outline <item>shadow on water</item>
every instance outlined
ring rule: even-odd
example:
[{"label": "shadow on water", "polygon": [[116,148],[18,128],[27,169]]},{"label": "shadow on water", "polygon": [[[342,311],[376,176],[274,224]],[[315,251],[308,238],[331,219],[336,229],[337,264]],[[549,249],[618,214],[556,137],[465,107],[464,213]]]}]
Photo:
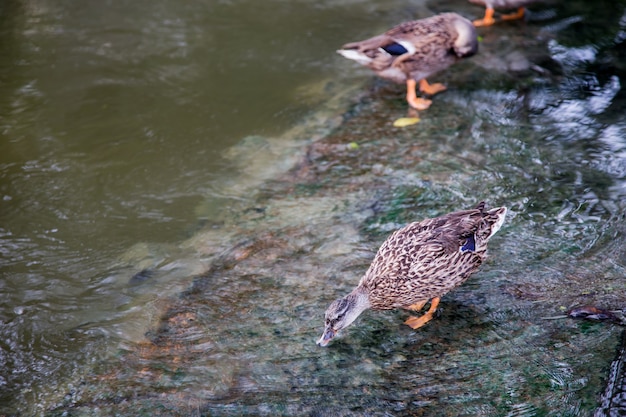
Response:
[{"label": "shadow on water", "polygon": [[[481,30],[481,54],[439,75],[449,86],[416,125],[402,129],[391,128],[391,121],[406,114],[402,88],[370,77],[367,92],[346,111],[328,135],[318,128],[333,113],[321,105],[322,119],[314,118],[276,137],[251,136],[225,153],[240,163],[240,190],[251,196],[230,202],[227,210],[204,211],[206,226],[178,246],[191,258],[202,259],[207,269],[175,296],[161,298],[155,323],[140,341],[124,340],[114,357],[94,361],[47,405],[47,415],[299,415],[586,416],[596,409],[623,329],[616,325],[564,319],[546,320],[576,306],[589,304],[617,310],[626,308],[624,272],[626,263],[626,122],[623,87],[626,2],[605,2],[610,13],[596,15],[602,7],[573,1],[536,8],[529,22],[515,22]],[[407,222],[471,206],[481,199],[511,209],[504,227],[492,240],[489,260],[469,282],[443,297],[439,317],[417,332],[401,324],[407,312],[366,313],[326,349],[316,346],[326,305],[355,286],[386,234]],[[159,273],[140,268],[129,284],[134,288],[147,288]],[[254,161],[285,160],[289,169],[266,171]],[[481,14],[473,5],[460,4],[460,12],[469,16]],[[449,0],[432,9],[445,8],[458,4]]]}]

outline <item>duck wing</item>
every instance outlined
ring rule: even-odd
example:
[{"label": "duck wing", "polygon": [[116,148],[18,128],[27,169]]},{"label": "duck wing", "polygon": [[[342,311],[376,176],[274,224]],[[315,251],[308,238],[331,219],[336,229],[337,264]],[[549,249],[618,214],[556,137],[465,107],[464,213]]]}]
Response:
[{"label": "duck wing", "polygon": [[381,246],[368,270],[359,283],[368,289],[373,309],[386,309],[409,306],[423,300],[441,296],[462,283],[480,266],[486,256],[486,243],[502,224],[506,208],[485,210],[483,202],[475,209],[452,213],[436,218],[410,224],[392,234]]}]

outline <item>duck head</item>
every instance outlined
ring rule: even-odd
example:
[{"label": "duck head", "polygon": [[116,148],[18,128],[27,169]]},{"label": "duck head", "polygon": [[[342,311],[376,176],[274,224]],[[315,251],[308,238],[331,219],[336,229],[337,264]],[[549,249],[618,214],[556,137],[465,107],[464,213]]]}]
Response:
[{"label": "duck head", "polygon": [[323,333],[317,344],[320,346],[325,346],[337,335],[339,331],[349,326],[362,312],[370,307],[369,299],[366,292],[357,287],[356,289],[346,296],[333,302],[328,308],[325,313],[325,328]]},{"label": "duck head", "polygon": [[460,58],[464,58],[469,57],[477,53],[478,49],[478,41],[476,29],[470,21],[459,16],[454,19],[452,23],[458,35],[453,48],[456,55]]}]

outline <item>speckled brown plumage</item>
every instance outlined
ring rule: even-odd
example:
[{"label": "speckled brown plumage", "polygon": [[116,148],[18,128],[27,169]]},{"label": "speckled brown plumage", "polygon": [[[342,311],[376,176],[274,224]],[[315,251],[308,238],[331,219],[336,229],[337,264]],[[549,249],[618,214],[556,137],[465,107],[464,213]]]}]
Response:
[{"label": "speckled brown plumage", "polygon": [[507,209],[503,207],[488,210],[483,201],[473,209],[455,212],[439,217],[409,224],[390,235],[380,247],[370,266],[355,289],[348,295],[332,303],[325,313],[325,330],[317,344],[326,346],[340,330],[348,326],[366,309],[381,310],[400,308],[418,310],[431,299],[431,308],[420,318],[410,317],[405,323],[414,329],[420,327],[432,318],[439,302],[439,298],[468,279],[487,257],[487,243],[503,224]]},{"label": "speckled brown plumage", "polygon": [[[363,41],[350,43],[343,46],[340,51],[352,50],[368,57],[370,61],[364,64],[382,77],[400,83],[405,82],[407,78],[412,78],[418,81],[446,68],[465,56],[469,56],[475,53],[478,47],[475,33],[461,44],[468,48],[461,53],[455,53],[456,45],[459,35],[455,22],[462,22],[470,25],[469,21],[454,13],[446,13],[423,19],[401,23],[383,34]],[[413,45],[415,50],[402,55],[393,55],[385,51],[385,47],[397,43]]]},{"label": "speckled brown plumage", "polygon": [[[485,210],[483,202],[475,209],[451,213],[444,216],[412,223],[394,232],[381,246],[368,270],[358,285],[368,291],[371,308],[375,310],[406,308],[418,302],[442,296],[468,279],[471,274],[476,271],[486,257],[487,251],[487,241],[494,231],[494,225],[500,226],[501,209]],[[462,251],[461,247],[475,235],[475,250]]]},{"label": "speckled brown plumage", "polygon": [[[413,97],[416,83],[420,81],[420,90],[427,94],[434,94],[445,89],[444,85],[429,86],[425,78],[448,67],[463,58],[474,55],[478,49],[477,35],[471,22],[456,13],[445,13],[424,19],[404,22],[382,34],[365,40],[346,44],[337,52],[366,66],[374,71],[381,77],[400,83],[407,82],[408,91]],[[418,109],[424,109],[424,103],[417,104],[407,97],[409,104]]]}]

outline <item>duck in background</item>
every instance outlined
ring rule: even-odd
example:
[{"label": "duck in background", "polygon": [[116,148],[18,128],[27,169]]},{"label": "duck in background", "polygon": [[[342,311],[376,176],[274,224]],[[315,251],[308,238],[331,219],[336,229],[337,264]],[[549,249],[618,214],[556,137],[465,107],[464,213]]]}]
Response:
[{"label": "duck in background", "polygon": [[406,83],[406,100],[411,107],[418,110],[425,110],[432,104],[431,100],[417,96],[416,87],[424,94],[431,96],[447,89],[442,83],[430,84],[425,79],[433,74],[443,70],[461,59],[474,55],[478,49],[477,35],[474,27],[470,21],[455,13],[444,13],[428,18],[405,22],[380,35],[361,41],[346,44],[337,52],[347,58],[353,60],[373,70],[378,76],[399,83]]},{"label": "duck in background", "polygon": [[473,22],[474,26],[489,26],[494,24],[496,20],[494,18],[495,9],[517,9],[517,11],[511,14],[501,15],[502,20],[511,20],[523,18],[525,13],[525,6],[536,2],[540,0],[468,0],[472,3],[482,5],[486,8],[484,17]]},{"label": "duck in background", "polygon": [[333,302],[325,312],[325,329],[317,344],[325,347],[340,331],[348,326],[366,309],[385,310],[401,308],[419,312],[429,300],[430,309],[419,318],[411,316],[404,323],[416,330],[432,319],[441,297],[467,280],[477,269],[486,258],[488,241],[502,226],[507,211],[506,207],[487,209],[482,201],[473,209],[450,213],[443,216],[412,223],[398,230],[388,237],[379,249],[369,268],[356,287],[350,294]]}]

